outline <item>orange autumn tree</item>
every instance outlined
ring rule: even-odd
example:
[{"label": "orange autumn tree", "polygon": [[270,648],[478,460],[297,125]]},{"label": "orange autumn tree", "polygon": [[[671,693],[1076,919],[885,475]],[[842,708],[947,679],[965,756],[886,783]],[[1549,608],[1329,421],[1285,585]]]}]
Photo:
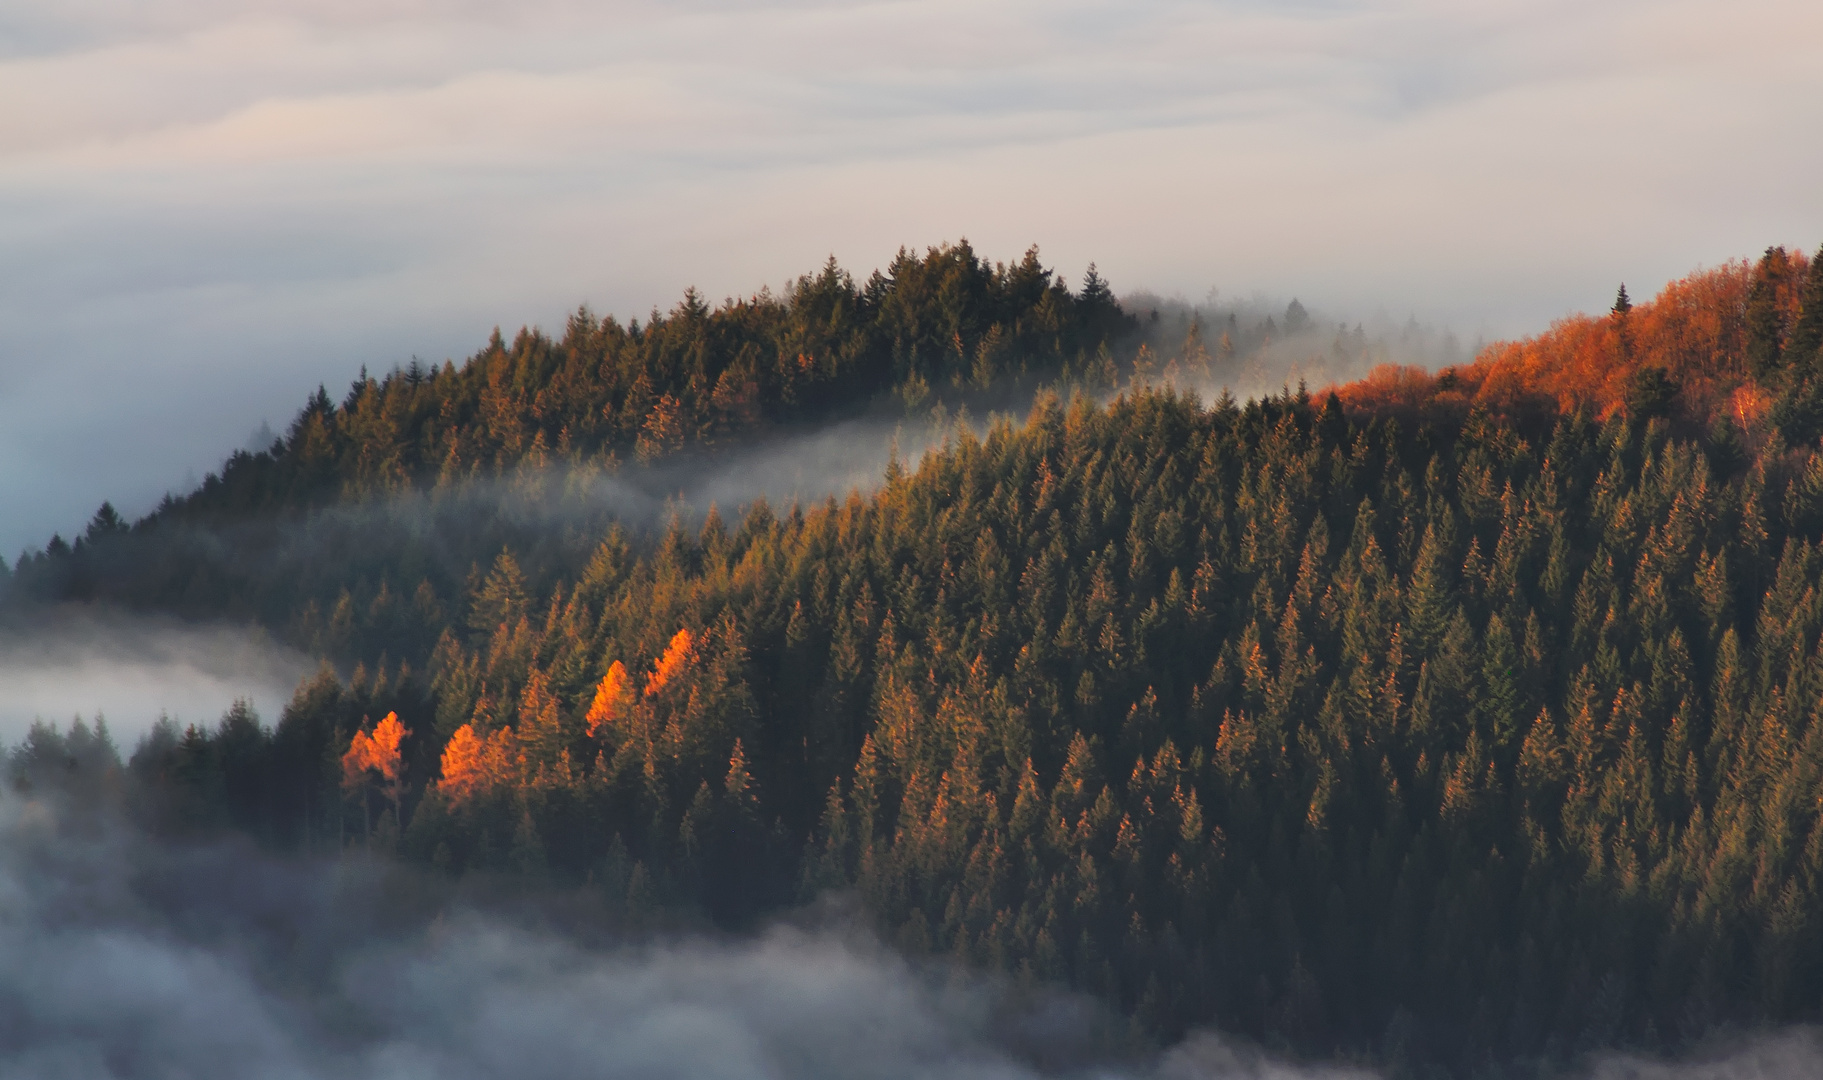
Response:
[{"label": "orange autumn tree", "polygon": [[[395,712],[389,712],[370,732],[357,731],[341,761],[343,774],[342,785],[344,792],[361,798],[365,818],[367,809],[366,792],[372,784],[374,775],[378,774],[380,791],[392,803],[395,824],[399,824],[403,787],[402,783],[403,767],[401,748],[403,738],[411,733],[399,720]],[[366,821],[367,830],[371,833],[371,819]]]},{"label": "orange autumn tree", "polygon": [[674,635],[657,663],[653,672],[648,678],[644,692],[646,697],[653,697],[659,693],[680,674],[693,658],[695,650],[695,639],[688,628],[682,628]]},{"label": "orange autumn tree", "polygon": [[629,704],[627,700],[630,681],[624,665],[616,659],[611,665],[598,686],[592,703],[585,716],[586,732],[589,737],[595,738],[604,725],[611,726],[624,716]]},{"label": "orange autumn tree", "polygon": [[649,785],[657,783],[659,759],[677,757],[681,732],[675,717],[667,722],[659,700],[668,687],[677,686],[698,654],[698,638],[687,628],[681,628],[673,636],[647,676],[642,691],[635,697],[631,676],[622,662],[614,660],[601,680],[585,718],[588,737],[603,739],[611,756],[618,758],[623,768],[636,760]]},{"label": "orange autumn tree", "polygon": [[440,778],[436,787],[454,807],[464,805],[491,791],[512,778],[514,761],[512,730],[503,727],[485,739],[477,734],[473,723],[465,723],[455,731],[440,758]]},{"label": "orange autumn tree", "polygon": [[748,806],[756,789],[746,765],[747,748],[754,745],[754,703],[745,681],[748,652],[731,618],[703,627],[660,627],[641,652],[600,655],[593,679],[577,688],[536,662],[528,667],[522,685],[490,700],[484,692],[476,701],[469,721],[454,728],[440,752],[436,780],[412,823],[413,844],[447,847],[451,866],[491,858],[474,846],[478,831],[512,829],[516,851],[523,833],[533,847],[578,806],[617,820],[630,813],[638,820],[666,821],[707,784],[715,805],[691,818],[700,825],[726,806]]},{"label": "orange autumn tree", "polygon": [[587,737],[598,741],[602,780],[611,786],[637,777],[637,785],[646,793],[656,793],[675,783],[692,792],[713,762],[726,762],[731,744],[746,731],[754,708],[741,674],[747,653],[731,623],[702,629],[681,628],[673,633],[643,679],[623,661],[612,661],[597,685],[584,719]]}]

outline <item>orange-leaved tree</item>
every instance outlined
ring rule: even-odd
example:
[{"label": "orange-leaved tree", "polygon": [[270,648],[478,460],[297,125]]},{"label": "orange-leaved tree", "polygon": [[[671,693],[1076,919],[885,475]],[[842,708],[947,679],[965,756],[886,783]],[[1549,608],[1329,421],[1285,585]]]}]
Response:
[{"label": "orange-leaved tree", "polygon": [[473,723],[465,723],[454,732],[440,758],[440,778],[437,787],[451,805],[460,806],[488,793],[512,778],[514,762],[514,732],[509,728],[502,727],[486,739],[477,734]]},{"label": "orange-leaved tree", "polygon": [[362,804],[366,829],[371,833],[366,794],[378,774],[380,791],[393,805],[395,825],[402,825],[399,819],[403,791],[401,742],[410,733],[399,720],[395,712],[389,712],[370,732],[357,731],[342,759],[342,788],[349,795],[359,797]]},{"label": "orange-leaved tree", "polygon": [[588,737],[594,738],[604,725],[611,726],[624,717],[629,706],[628,695],[630,680],[623,663],[616,660],[611,665],[599,684],[591,705],[585,716]]},{"label": "orange-leaved tree", "polygon": [[[1651,301],[1635,302],[1622,290],[1605,316],[1573,315],[1532,337],[1489,345],[1471,362],[1430,375],[1418,369],[1379,368],[1361,380],[1336,388],[1344,404],[1355,414],[1421,414],[1432,420],[1461,419],[1472,405],[1509,417],[1530,413],[1542,416],[1585,408],[1600,420],[1622,411],[1641,416],[1665,414],[1706,425],[1727,418],[1754,442],[1763,437],[1774,398],[1807,372],[1815,349],[1804,319],[1811,260],[1803,253],[1773,247],[1757,265],[1738,260],[1670,282]],[[1787,339],[1796,340],[1796,350],[1786,350]]]},{"label": "orange-leaved tree", "polygon": [[695,638],[687,627],[677,631],[670,641],[665,651],[657,662],[653,673],[648,677],[645,688],[645,696],[654,697],[670,684],[693,658],[695,649]]},{"label": "orange-leaved tree", "polygon": [[613,660],[598,683],[584,720],[588,737],[597,742],[604,781],[611,786],[636,776],[645,793],[654,797],[674,785],[687,797],[709,776],[706,770],[719,769],[735,739],[748,732],[753,706],[742,677],[747,652],[730,622],[703,629],[676,629],[642,680],[638,667]]}]

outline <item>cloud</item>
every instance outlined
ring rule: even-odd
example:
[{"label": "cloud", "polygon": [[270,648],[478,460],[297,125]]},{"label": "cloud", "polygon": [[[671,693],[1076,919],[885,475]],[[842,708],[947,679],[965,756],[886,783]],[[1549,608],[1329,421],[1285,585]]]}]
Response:
[{"label": "cloud", "polygon": [[[462,480],[364,499],[347,499],[294,516],[209,524],[177,524],[146,540],[136,559],[185,567],[202,565],[211,589],[245,597],[291,596],[293,607],[312,595],[323,606],[350,579],[376,581],[406,564],[425,574],[447,603],[462,603],[466,577],[478,558],[484,567],[499,550],[511,549],[539,588],[575,572],[616,525],[640,540],[656,539],[675,519],[685,530],[697,529],[713,506],[733,528],[751,505],[764,497],[781,515],[789,504],[810,504],[880,487],[894,455],[909,470],[967,424],[979,435],[985,428],[980,418],[943,414],[914,425],[864,418],[747,443],[735,451],[678,453],[646,467],[633,462],[612,470],[593,464],[516,468],[503,477]],[[60,681],[89,671],[87,651],[100,650],[118,661],[128,653],[206,659],[212,674],[194,685],[198,694],[221,689],[229,675],[257,684],[310,668],[304,658],[237,628],[200,626],[73,608],[51,615],[47,632],[34,623],[11,640],[0,636],[0,661],[11,656],[11,668],[0,667],[18,695],[35,685],[41,697],[78,701],[92,678],[67,688]],[[104,564],[100,593],[113,573],[137,573],[138,562]],[[140,712],[153,700],[150,687],[136,699]],[[389,585],[409,595],[418,578]],[[213,711],[225,710],[232,697],[222,692]],[[211,649],[217,639],[233,643],[233,650]]]},{"label": "cloud", "polygon": [[1817,243],[1823,149],[1801,135],[1823,124],[1823,12],[1800,1],[1443,4],[1440,0],[1093,4],[1084,2],[454,3],[29,0],[9,11],[0,61],[0,277],[0,496],[18,508],[0,542],[8,550],[78,525],[104,496],[145,507],[189,469],[201,473],[262,417],[279,426],[318,380],[337,385],[360,367],[468,354],[496,323],[556,325],[578,302],[625,315],[668,306],[688,283],[715,297],[744,293],[815,266],[831,251],[865,273],[900,246],[969,236],[983,252],[1010,258],[1034,241],[1073,278],[1093,259],[1121,289],[1259,289],[1347,311],[1410,311],[1472,334],[1526,330],[1570,309],[1602,304],[1620,279],[1644,296],[1663,280],[1773,242]]}]

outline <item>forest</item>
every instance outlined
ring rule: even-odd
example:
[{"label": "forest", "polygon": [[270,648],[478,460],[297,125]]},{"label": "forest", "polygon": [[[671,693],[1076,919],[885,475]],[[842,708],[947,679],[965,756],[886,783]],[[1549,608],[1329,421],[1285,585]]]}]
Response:
[{"label": "forest", "polygon": [[[584,891],[615,926],[747,928],[831,892],[846,894],[899,950],[1099,996],[1158,1040],[1210,1025],[1297,1055],[1369,1062],[1398,1075],[1537,1075],[1599,1048],[1676,1049],[1721,1032],[1823,1017],[1823,260],[1778,248],[1677,282],[1437,371],[1389,364],[1352,383],[1248,399],[1198,396],[1273,329],[1204,326],[1163,347],[1093,272],[1074,292],[1037,261],[990,265],[963,244],[907,254],[861,284],[831,263],[790,290],[710,307],[696,294],[642,324],[577,314],[559,341],[528,331],[455,364],[358,379],[339,405],[319,389],[268,451],[235,454],[198,489],[131,523],[104,505],[82,537],[26,554],[6,574],[7,617],[80,601],[258,622],[324,660],[270,727],[239,704],[214,725],[160,725],[121,762],[103,732],[39,725],[10,758],[19,787],[120,774],[137,814],[173,836],[242,831],[275,850],[327,856],[357,845],[453,878],[483,876]],[[776,507],[763,499],[640,525],[578,495],[592,478],[668,474],[844,418],[955,416],[973,410],[991,421],[958,424],[922,459],[892,461],[875,489]]]}]

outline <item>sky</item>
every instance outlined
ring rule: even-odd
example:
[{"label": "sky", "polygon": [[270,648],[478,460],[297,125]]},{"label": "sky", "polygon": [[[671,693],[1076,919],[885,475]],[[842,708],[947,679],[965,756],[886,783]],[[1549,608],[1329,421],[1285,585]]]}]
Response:
[{"label": "sky", "polygon": [[626,317],[670,306],[690,284],[717,298],[778,285],[833,256],[864,274],[897,251],[966,237],[990,258],[1015,259],[1031,244],[1074,284],[1093,261],[1118,291],[1291,298],[1330,312],[1417,317],[1474,339],[1528,333],[1569,312],[1605,307],[1622,280],[1639,297],[1680,275],[1780,243],[1816,248],[1823,226],[1823,7],[1810,0],[1567,0],[1244,2],[926,0],[894,3],[503,0],[0,0],[0,507],[0,554],[77,530],[104,498],[135,514],[198,478],[266,422],[279,431],[319,382],[338,396],[360,369],[471,355],[495,325],[559,327],[577,304]]}]

